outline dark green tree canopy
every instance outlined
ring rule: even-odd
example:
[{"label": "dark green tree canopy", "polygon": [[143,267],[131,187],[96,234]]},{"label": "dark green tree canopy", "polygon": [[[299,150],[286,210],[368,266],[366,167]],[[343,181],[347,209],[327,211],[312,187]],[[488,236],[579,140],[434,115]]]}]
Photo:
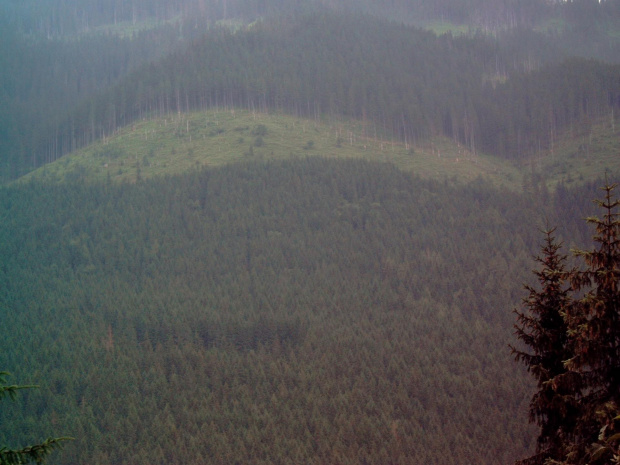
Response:
[{"label": "dark green tree canopy", "polygon": [[[620,203],[613,194],[617,185],[606,182],[604,187],[605,199],[594,201],[603,210],[603,218],[590,217],[586,220],[595,227],[594,241],[596,245],[593,250],[574,250],[575,257],[583,259],[586,268],[564,271],[564,257],[557,257],[558,247],[548,231],[543,251],[542,270],[536,273],[542,285],[540,292],[529,289],[529,297],[525,299],[525,305],[531,312],[527,314],[518,312],[517,337],[533,350],[533,355],[513,349],[518,359],[524,362],[537,380],[539,390],[533,398],[529,418],[540,426],[537,454],[520,462],[527,464],[618,464],[620,441],[620,225],[618,210]],[[567,293],[564,282],[570,282],[572,289],[572,297]]]},{"label": "dark green tree canopy", "polygon": [[528,352],[512,347],[515,358],[525,364],[528,370],[537,381],[538,392],[533,396],[530,405],[530,421],[535,422],[541,427],[537,443],[537,454],[521,462],[525,464],[544,464],[547,459],[559,459],[561,445],[559,437],[572,431],[577,410],[574,400],[567,391],[553,382],[557,376],[567,373],[564,363],[571,355],[565,315],[572,303],[567,282],[569,274],[565,268],[566,256],[560,253],[561,245],[556,242],[553,230],[546,230],[542,255],[536,257],[536,262],[540,264],[540,269],[534,271],[540,288],[525,285],[528,295],[523,301],[524,311],[514,310],[517,315],[516,335],[532,352]]}]

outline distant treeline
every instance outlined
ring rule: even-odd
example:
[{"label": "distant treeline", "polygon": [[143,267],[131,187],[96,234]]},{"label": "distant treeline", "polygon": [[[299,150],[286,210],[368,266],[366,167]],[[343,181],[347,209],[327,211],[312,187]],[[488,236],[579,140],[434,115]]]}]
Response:
[{"label": "distant treeline", "polygon": [[159,58],[185,43],[179,25],[170,24],[137,33],[127,39],[114,35],[96,35],[67,40],[39,40],[25,39],[16,30],[15,26],[0,27],[0,116],[0,179],[17,177],[25,171],[55,158],[59,155],[50,151],[59,136],[59,121],[68,121],[71,113],[78,103],[89,99],[116,84],[130,72],[145,62]]},{"label": "distant treeline", "polygon": [[557,1],[534,0],[507,0],[500,2],[493,0],[436,0],[432,2],[421,0],[309,0],[302,2],[292,2],[285,0],[82,0],[78,2],[68,2],[64,0],[26,0],[19,2],[4,0],[0,5],[6,18],[18,26],[23,33],[56,37],[86,32],[99,26],[126,22],[135,24],[144,21],[165,21],[192,18],[210,22],[229,19],[241,19],[249,21],[276,13],[297,13],[321,7],[334,10],[366,13],[407,22],[426,20],[450,21],[491,30],[540,25],[550,18],[559,18],[572,24],[593,25],[602,22],[609,24],[620,17],[620,2],[616,0],[605,0],[601,2],[590,0]]},{"label": "distant treeline", "polygon": [[51,159],[112,133],[118,128],[138,119],[212,107],[240,107],[258,111],[282,111],[303,117],[344,116],[366,121],[374,133],[412,143],[439,134],[448,135],[473,151],[482,150],[505,157],[519,158],[552,146],[559,135],[569,129],[588,132],[588,125],[602,117],[616,117],[620,109],[620,66],[582,59],[574,59],[544,66],[536,71],[527,70],[527,61],[511,62],[514,57],[485,35],[460,37],[444,36],[363,16],[345,16],[328,13],[303,16],[296,19],[267,20],[239,32],[216,28],[186,48],[136,70],[111,89],[83,103],[65,119],[59,120],[46,149],[39,147],[36,153],[46,152]]},{"label": "distant treeline", "polygon": [[[76,35],[28,35],[20,15],[31,19],[39,14],[31,3],[0,3],[8,14],[0,19],[0,179],[9,180],[109,134],[137,119],[216,106],[234,106],[263,111],[282,111],[306,117],[341,116],[361,119],[380,137],[396,137],[407,143],[442,133],[473,149],[516,158],[550,147],[565,129],[587,131],[593,119],[618,115],[618,67],[586,60],[561,61],[571,53],[603,58],[620,56],[619,47],[606,20],[614,17],[614,3],[610,0],[595,7],[597,23],[584,28],[581,22],[562,21],[562,32],[540,33],[519,24],[491,35],[471,29],[469,34],[439,36],[405,25],[355,13],[333,13],[333,9],[348,10],[345,4],[280,8],[278,2],[257,2],[255,7],[230,0],[225,3],[231,17],[240,17],[239,30],[214,25],[223,12],[209,12],[218,2],[166,3],[173,10],[143,29],[131,30],[132,21],[115,33]],[[107,10],[105,2],[85,2],[79,7],[109,26],[122,20],[108,17],[113,9],[121,16],[148,9],[145,17],[155,13],[137,1],[129,3],[117,1]],[[376,13],[390,9],[380,1],[364,3],[366,10]],[[63,2],[48,1],[40,5],[41,12],[49,8],[71,9]],[[170,16],[174,10],[194,7],[201,11],[193,15]],[[262,11],[266,19],[243,27]],[[561,8],[594,8],[579,2]],[[69,15],[52,14],[48,17],[64,21]]]}]

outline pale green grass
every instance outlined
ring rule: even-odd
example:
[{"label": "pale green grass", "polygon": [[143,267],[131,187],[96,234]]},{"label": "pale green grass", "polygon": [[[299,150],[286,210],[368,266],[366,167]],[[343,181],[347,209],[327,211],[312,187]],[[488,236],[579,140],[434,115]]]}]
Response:
[{"label": "pale green grass", "polygon": [[[103,34],[110,35],[115,35],[122,38],[131,38],[133,35],[143,31],[154,29],[167,24],[174,24],[181,21],[181,16],[179,15],[164,21],[158,20],[154,17],[148,18],[138,21],[119,21],[115,23],[111,23],[91,28],[87,31],[83,31],[78,34],[79,36]],[[244,25],[243,21],[239,19],[218,20],[216,24],[234,31],[241,29]]]},{"label": "pale green grass", "polygon": [[79,36],[90,35],[95,35],[99,34],[114,35],[124,38],[130,38],[135,34],[147,30],[154,29],[165,24],[172,24],[180,21],[180,16],[164,21],[160,21],[155,18],[149,18],[138,21],[119,21],[115,23],[111,23],[91,28],[87,31],[80,32]]},{"label": "pale green grass", "polygon": [[426,22],[419,25],[424,29],[429,30],[433,32],[437,35],[441,35],[449,33],[453,35],[461,35],[466,34],[470,32],[470,27],[466,25],[461,25],[453,23],[446,21],[434,21],[430,22]]},{"label": "pale green grass", "polygon": [[560,18],[553,18],[543,22],[534,28],[535,31],[548,34],[558,34],[564,32],[567,27],[566,21]]},{"label": "pale green grass", "polygon": [[612,176],[620,176],[620,122],[612,122],[610,118],[595,123],[589,128],[581,127],[572,129],[562,136],[552,149],[528,161],[525,168],[533,171],[541,175],[551,190],[561,181],[568,185],[575,183],[580,183],[604,177],[606,173]]},{"label": "pale green grass", "polygon": [[613,39],[620,39],[620,28],[617,24],[608,28],[606,32],[607,32],[608,36]]},{"label": "pale green grass", "polygon": [[276,114],[253,113],[239,110],[227,111],[219,109],[200,113],[173,115],[164,118],[138,122],[121,130],[118,134],[70,154],[25,176],[21,180],[41,178],[59,182],[80,178],[87,180],[110,180],[114,182],[131,182],[156,176],[180,173],[206,167],[213,167],[252,160],[276,160],[294,157],[320,156],[330,158],[356,158],[393,163],[402,170],[416,174],[423,178],[454,179],[465,182],[481,177],[487,178],[495,184],[517,189],[521,187],[521,175],[517,169],[504,161],[484,155],[475,155],[446,138],[438,138],[420,145],[405,144],[375,135],[375,128],[357,121],[317,121]]}]

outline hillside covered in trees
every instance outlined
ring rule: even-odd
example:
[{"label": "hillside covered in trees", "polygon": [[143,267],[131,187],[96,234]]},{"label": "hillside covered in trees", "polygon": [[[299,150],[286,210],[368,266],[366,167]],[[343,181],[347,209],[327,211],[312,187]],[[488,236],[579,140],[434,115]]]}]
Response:
[{"label": "hillside covered in trees", "polygon": [[534,453],[542,443],[527,418],[535,385],[510,352],[524,349],[515,338],[515,316],[536,255],[546,238],[539,231],[558,225],[554,233],[567,249],[587,247],[593,235],[583,218],[593,215],[602,171],[613,178],[620,132],[620,5],[619,1],[360,0],[155,0],[0,0],[0,383],[41,384],[0,407],[0,448],[15,449],[59,434],[76,439],[50,457],[50,463],[77,464],[259,463],[266,464],[509,464]]},{"label": "hillside covered in trees", "polygon": [[[422,2],[396,2],[368,1],[356,10],[344,0],[286,7],[277,1],[253,2],[84,2],[77,5],[49,0],[40,4],[3,2],[0,90],[0,169],[5,182],[112,133],[136,120],[223,105],[318,118],[338,116],[369,121],[384,134],[407,143],[445,135],[475,151],[520,160],[551,151],[564,133],[587,132],[592,123],[603,119],[614,124],[620,105],[620,43],[617,39],[618,7],[615,0],[598,3],[583,1],[551,5],[546,2],[504,2],[503,12],[482,2],[456,14],[454,2],[437,3],[427,12]],[[468,25],[468,32],[440,34],[419,27],[442,19]],[[476,11],[495,16],[495,20],[471,17]],[[410,10],[411,18],[399,13]]]},{"label": "hillside covered in trees", "polygon": [[114,131],[118,126],[150,114],[161,115],[215,107],[237,107],[260,111],[281,111],[303,117],[343,116],[370,121],[382,133],[410,142],[423,140],[439,134],[450,136],[473,151],[480,149],[506,157],[521,158],[553,145],[559,134],[584,121],[610,117],[620,108],[620,65],[610,65],[578,59],[548,66],[536,72],[523,74],[517,72],[504,84],[495,87],[492,82],[508,60],[483,36],[466,39],[453,38],[364,18],[350,18],[329,14],[304,16],[297,21],[286,20],[262,23],[242,32],[213,31],[184,51],[133,73],[120,85],[78,109],[64,125],[70,132],[60,129],[57,150],[90,142]]},{"label": "hillside covered in trees", "polygon": [[439,0],[432,2],[420,0],[312,0],[305,2],[289,2],[282,0],[85,0],[78,2],[69,2],[65,0],[26,0],[19,2],[4,0],[2,4],[4,15],[25,33],[52,36],[64,36],[124,22],[135,24],[147,21],[165,22],[170,20],[191,18],[195,21],[211,21],[237,19],[252,21],[261,16],[270,16],[280,12],[292,13],[308,11],[319,7],[348,12],[355,11],[407,22],[433,21],[439,19],[491,30],[519,27],[534,27],[556,19],[567,21],[574,29],[597,25],[602,30],[613,28],[620,12],[618,4],[615,0],[604,0],[597,2],[585,0],[569,1],[509,0],[501,2],[490,0]]},{"label": "hillside covered in trees", "polygon": [[[2,423],[15,427],[1,430],[0,443],[9,444],[49,436],[56,430],[77,440],[56,456],[63,463],[205,463],[302,463],[464,463],[508,463],[525,454],[533,440],[525,418],[530,382],[511,362],[507,342],[511,340],[513,317],[510,307],[517,304],[538,239],[536,228],[546,217],[579,218],[588,212],[587,202],[573,202],[594,193],[566,191],[544,206],[523,195],[498,191],[483,183],[460,186],[415,179],[386,164],[312,159],[274,163],[250,163],[129,185],[47,185],[37,182],[0,191],[3,334],[0,361],[18,380],[44,379],[44,390],[28,393],[23,402],[2,406]],[[564,234],[579,238],[579,230],[568,221]]]}]

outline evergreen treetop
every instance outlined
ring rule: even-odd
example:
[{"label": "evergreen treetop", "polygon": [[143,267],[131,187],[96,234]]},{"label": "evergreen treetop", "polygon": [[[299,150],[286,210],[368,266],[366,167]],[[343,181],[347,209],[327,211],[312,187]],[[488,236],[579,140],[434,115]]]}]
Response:
[{"label": "evergreen treetop", "polygon": [[535,258],[542,268],[533,271],[539,284],[540,290],[528,285],[524,286],[529,295],[522,300],[525,311],[514,310],[518,317],[515,332],[518,338],[533,350],[528,352],[511,347],[516,360],[523,362],[537,381],[538,391],[531,400],[529,413],[530,421],[538,424],[541,430],[538,438],[536,455],[520,462],[524,464],[543,464],[548,458],[558,458],[561,445],[560,437],[570,431],[574,425],[574,421],[567,421],[569,416],[574,417],[576,410],[573,400],[562,387],[553,382],[556,377],[567,372],[563,362],[571,356],[565,314],[572,302],[566,281],[568,276],[565,266],[567,256],[560,253],[561,245],[557,243],[554,234],[554,229],[544,231],[545,241],[541,255]]},{"label": "evergreen treetop", "polygon": [[[62,442],[74,439],[69,437],[50,438],[38,444],[32,445],[17,449],[10,449],[5,446],[0,447],[0,465],[21,465],[31,463],[35,463],[40,464],[45,462],[49,454],[54,450],[62,447]],[[23,389],[36,388],[36,385],[6,385],[6,378],[10,373],[3,371],[0,374],[0,399],[8,396],[14,401],[17,391]]]},{"label": "evergreen treetop", "polygon": [[[620,224],[617,208],[620,204],[613,192],[617,185],[606,183],[603,189],[605,193],[604,199],[594,201],[604,212],[603,218],[591,217],[585,220],[595,226],[594,242],[598,245],[592,250],[577,250],[572,253],[584,261],[585,269],[566,272],[563,267],[564,257],[557,255],[558,249],[548,231],[542,258],[536,259],[544,265],[536,274],[541,284],[540,292],[528,287],[529,295],[524,301],[528,313],[518,312],[517,337],[533,350],[533,355],[513,349],[517,359],[523,361],[537,380],[539,390],[532,399],[529,418],[541,427],[536,455],[519,462],[526,464],[619,464],[620,459],[620,296],[618,283],[620,276]],[[571,284],[572,299],[563,287],[564,281]]]}]

